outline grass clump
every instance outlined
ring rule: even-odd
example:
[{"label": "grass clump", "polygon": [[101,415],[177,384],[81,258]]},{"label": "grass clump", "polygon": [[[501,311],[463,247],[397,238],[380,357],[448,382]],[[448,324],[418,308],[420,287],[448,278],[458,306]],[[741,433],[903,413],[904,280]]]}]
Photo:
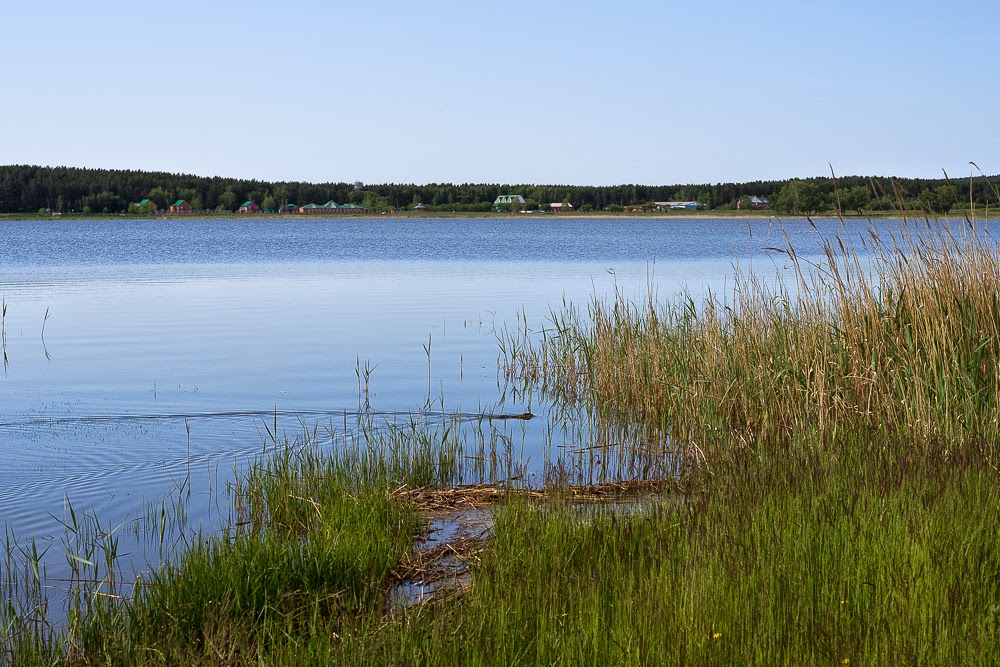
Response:
[{"label": "grass clump", "polygon": [[359,611],[381,607],[388,573],[409,547],[419,527],[415,513],[405,506],[391,501],[388,487],[357,480],[342,459],[323,458],[314,447],[288,447],[251,468],[233,490],[239,519],[221,534],[197,538],[172,560],[137,584],[133,600],[112,610],[113,604],[89,612],[67,638],[67,662],[83,664],[252,664],[268,657],[289,638],[322,630],[328,638],[351,627]]}]

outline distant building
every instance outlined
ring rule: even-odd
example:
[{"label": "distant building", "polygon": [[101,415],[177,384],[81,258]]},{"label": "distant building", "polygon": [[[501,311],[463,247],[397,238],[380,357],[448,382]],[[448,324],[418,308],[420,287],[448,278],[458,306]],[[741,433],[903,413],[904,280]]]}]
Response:
[{"label": "distant building", "polygon": [[494,202],[494,207],[498,212],[508,210],[516,206],[518,210],[525,204],[525,199],[520,195],[499,195]]},{"label": "distant building", "polygon": [[417,205],[413,207],[415,211],[423,211],[427,210],[427,206],[422,204],[417,204]]},{"label": "distant building", "polygon": [[299,213],[306,214],[362,214],[367,213],[367,208],[361,205],[353,204],[347,204],[339,205],[332,200],[322,205],[312,204],[308,204],[299,208]]},{"label": "distant building", "polygon": [[767,198],[754,196],[749,197],[743,196],[737,202],[737,210],[748,209],[765,209],[769,208],[769,201]]},{"label": "distant building", "polygon": [[141,211],[142,210],[147,207],[151,207],[153,212],[157,212],[159,209],[153,201],[149,199],[142,199],[141,201],[134,204],[135,207]]},{"label": "distant building", "polygon": [[575,209],[572,204],[568,203],[554,202],[556,203],[550,203],[549,206],[550,210],[556,213],[563,212],[571,212]]},{"label": "distant building", "polygon": [[258,213],[260,210],[260,206],[254,201],[250,200],[245,202],[239,207],[238,212],[242,214],[251,213]]},{"label": "distant building", "polygon": [[355,181],[353,185],[353,187],[355,191],[359,191],[364,190],[364,184],[360,181]]},{"label": "distant building", "polygon": [[367,208],[362,205],[350,203],[336,206],[336,213],[351,213],[360,214],[367,213]]},{"label": "distant building", "polygon": [[169,210],[170,214],[187,214],[192,212],[192,207],[186,200],[178,199],[174,204],[170,205]]},{"label": "distant building", "polygon": [[702,205],[696,201],[669,201],[667,202],[653,202],[659,211],[675,210],[698,210]]}]

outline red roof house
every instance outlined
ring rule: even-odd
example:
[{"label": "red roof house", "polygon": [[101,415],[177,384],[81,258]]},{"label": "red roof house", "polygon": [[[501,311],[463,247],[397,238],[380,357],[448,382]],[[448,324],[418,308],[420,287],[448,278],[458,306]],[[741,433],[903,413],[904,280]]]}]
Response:
[{"label": "red roof house", "polygon": [[177,200],[174,204],[170,205],[169,210],[170,213],[174,214],[178,213],[182,214],[191,213],[192,209],[191,205],[185,200]]}]

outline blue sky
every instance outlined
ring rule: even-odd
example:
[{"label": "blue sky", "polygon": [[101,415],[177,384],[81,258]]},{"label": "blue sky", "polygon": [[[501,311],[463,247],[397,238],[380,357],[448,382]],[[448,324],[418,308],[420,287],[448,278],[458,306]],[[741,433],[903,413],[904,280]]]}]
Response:
[{"label": "blue sky", "polygon": [[1000,136],[997,129],[1000,4],[993,0],[797,2],[512,1],[501,6],[452,1],[405,2],[385,0],[351,3],[290,0],[280,3],[216,0],[161,2],[34,0],[0,4],[3,103],[0,107],[0,164],[32,164],[141,169],[274,180],[394,182],[492,182],[592,184],[722,182],[827,175],[831,163],[839,175],[968,176],[973,160],[988,174],[1000,173]]}]

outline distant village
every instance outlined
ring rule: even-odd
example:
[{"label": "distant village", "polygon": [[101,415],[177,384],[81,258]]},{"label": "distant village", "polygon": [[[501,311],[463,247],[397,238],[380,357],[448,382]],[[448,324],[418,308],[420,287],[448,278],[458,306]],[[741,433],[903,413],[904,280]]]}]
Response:
[{"label": "distant village", "polygon": [[[352,203],[338,204],[331,200],[323,204],[310,203],[304,205],[288,204],[273,210],[263,209],[256,201],[247,200],[237,208],[236,214],[248,214],[269,213],[315,215],[364,215],[370,211],[366,206]],[[521,194],[504,194],[498,196],[493,204],[494,211],[504,213],[569,213],[575,210],[573,204],[567,201],[549,203],[545,208],[525,209],[526,201]],[[696,201],[663,201],[614,208],[630,212],[662,212],[678,210],[706,210],[706,206]],[[162,212],[151,199],[144,199],[129,206],[130,212],[155,214]],[[766,209],[771,205],[767,198],[752,196],[738,203],[737,208]],[[197,212],[187,200],[179,199],[169,206],[166,212],[170,214],[192,214]],[[419,213],[427,210],[428,206],[418,203],[408,209]],[[393,213],[399,212],[394,209],[386,212]]]},{"label": "distant village", "polygon": [[[303,206],[289,204],[277,210],[264,210],[256,201],[250,200],[245,202],[235,211],[238,214],[277,213],[306,214],[365,214],[369,212],[365,206],[356,204],[338,204],[332,200],[322,204],[311,203]],[[171,214],[192,214],[197,212],[188,201],[180,199],[169,206],[167,212]],[[130,212],[141,212],[159,213],[160,209],[150,199],[144,199],[130,206]]]},{"label": "distant village", "polygon": [[995,205],[997,177],[977,176],[967,181],[849,176],[734,183],[663,185],[622,184],[610,186],[464,183],[384,184],[366,187],[361,181],[333,183],[271,182],[150,172],[22,165],[0,166],[0,215],[36,213],[40,216],[133,214],[142,216],[191,215],[316,215],[327,217],[350,215],[523,214],[568,214],[573,215],[702,213],[842,215],[860,216],[918,208],[933,214],[947,213],[954,208],[970,209]]},{"label": "distant village", "polygon": [[[615,207],[615,210],[622,210],[630,212],[664,212],[674,210],[706,210],[707,206],[697,201],[655,201],[642,204]],[[530,213],[547,212],[543,209],[524,210],[526,200],[520,195],[500,195],[494,202],[494,207],[497,212],[517,212]],[[569,201],[549,203],[546,211],[555,213],[575,211],[573,206]],[[753,197],[748,198],[747,207],[754,209],[767,209],[770,204],[767,198]],[[739,202],[736,208],[740,208]]]}]

